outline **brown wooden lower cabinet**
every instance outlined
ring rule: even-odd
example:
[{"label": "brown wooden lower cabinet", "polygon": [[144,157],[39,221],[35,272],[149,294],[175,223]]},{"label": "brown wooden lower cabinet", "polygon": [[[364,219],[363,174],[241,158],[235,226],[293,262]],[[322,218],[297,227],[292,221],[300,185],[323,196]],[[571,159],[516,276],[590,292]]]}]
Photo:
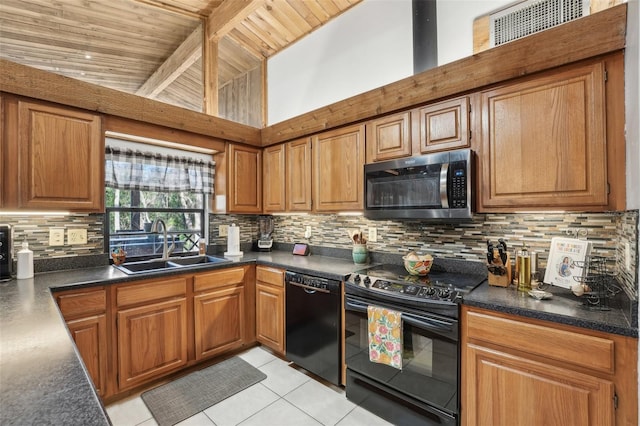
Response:
[{"label": "brown wooden lower cabinet", "polygon": [[198,275],[194,277],[194,315],[195,357],[198,361],[221,353],[242,347],[246,342],[245,285],[244,287],[245,270],[242,266]]},{"label": "brown wooden lower cabinet", "polygon": [[281,355],[285,355],[285,302],[284,271],[276,268],[261,266],[256,266],[256,338],[258,342],[272,349]]},{"label": "brown wooden lower cabinet", "polygon": [[108,338],[106,308],[106,290],[102,287],[98,288],[66,291],[55,294],[55,298],[65,319],[67,326],[91,378],[98,394],[102,397],[107,396],[107,365],[108,361],[107,344]]},{"label": "brown wooden lower cabinet", "polygon": [[153,379],[178,369],[188,362],[187,331],[188,324],[187,315],[187,277],[181,276],[174,278],[167,278],[120,286],[116,288],[116,311],[118,386],[120,391],[135,387]]},{"label": "brown wooden lower cabinet", "polygon": [[99,395],[107,401],[112,401],[141,386],[170,374],[217,356],[255,344],[255,265],[244,265],[202,272],[140,280],[103,287],[87,288],[56,292],[55,297],[80,354]]},{"label": "brown wooden lower cabinet", "polygon": [[462,362],[461,417],[463,425],[509,425],[520,424],[543,425],[637,425],[637,349],[637,339],[524,318],[465,306],[462,311]]},{"label": "brown wooden lower cabinet", "polygon": [[107,322],[105,313],[94,316],[68,321],[67,325],[85,365],[99,396],[105,396],[106,392],[107,342]]}]

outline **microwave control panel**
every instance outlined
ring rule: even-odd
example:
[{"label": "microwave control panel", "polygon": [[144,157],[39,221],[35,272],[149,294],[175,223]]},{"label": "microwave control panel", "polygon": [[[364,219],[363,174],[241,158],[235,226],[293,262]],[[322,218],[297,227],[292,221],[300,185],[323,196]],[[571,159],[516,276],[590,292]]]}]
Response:
[{"label": "microwave control panel", "polygon": [[466,161],[460,161],[451,163],[450,168],[450,183],[449,206],[452,208],[467,208],[467,190]]}]

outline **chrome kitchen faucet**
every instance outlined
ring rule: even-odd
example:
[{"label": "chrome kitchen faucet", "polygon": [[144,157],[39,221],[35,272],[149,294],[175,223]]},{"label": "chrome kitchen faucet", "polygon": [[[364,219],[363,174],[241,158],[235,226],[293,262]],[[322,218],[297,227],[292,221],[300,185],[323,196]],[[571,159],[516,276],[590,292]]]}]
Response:
[{"label": "chrome kitchen faucet", "polygon": [[152,224],[150,231],[154,233],[159,233],[158,226],[159,224],[162,225],[163,233],[163,249],[162,260],[167,260],[170,254],[172,254],[175,249],[175,239],[172,240],[172,245],[168,248],[168,241],[167,228],[165,222],[161,219],[155,219]]}]

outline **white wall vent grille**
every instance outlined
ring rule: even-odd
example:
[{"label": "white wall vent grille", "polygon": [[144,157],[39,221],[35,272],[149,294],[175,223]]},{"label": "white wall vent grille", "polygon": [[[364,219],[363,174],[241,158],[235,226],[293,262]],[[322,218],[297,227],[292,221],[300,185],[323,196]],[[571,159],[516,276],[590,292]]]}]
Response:
[{"label": "white wall vent grille", "polygon": [[509,42],[553,27],[573,20],[589,14],[589,0],[528,0],[490,15],[490,47],[498,46]]}]

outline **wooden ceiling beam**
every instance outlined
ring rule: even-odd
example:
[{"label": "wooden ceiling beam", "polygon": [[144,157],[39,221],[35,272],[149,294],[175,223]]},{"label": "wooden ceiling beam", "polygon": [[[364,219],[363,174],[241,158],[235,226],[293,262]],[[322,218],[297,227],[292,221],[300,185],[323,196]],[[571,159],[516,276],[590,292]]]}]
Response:
[{"label": "wooden ceiling beam", "polygon": [[261,147],[260,129],[197,112],[116,90],[33,68],[5,60],[0,58],[0,91],[33,98],[114,116],[212,137],[227,141],[232,141]]},{"label": "wooden ceiling beam", "polygon": [[233,29],[227,36],[227,37],[259,60],[269,57],[272,53],[268,45],[264,41],[259,39],[251,32],[247,26],[244,23]]},{"label": "wooden ceiling beam", "polygon": [[207,37],[212,41],[216,41],[223,37],[239,24],[258,8],[264,6],[264,0],[226,0],[209,15],[207,25]]},{"label": "wooden ceiling beam", "polygon": [[160,93],[199,59],[202,57],[202,43],[203,35],[202,26],[198,26],[158,69],[156,70],[136,92],[136,95],[152,98],[156,97]]}]

